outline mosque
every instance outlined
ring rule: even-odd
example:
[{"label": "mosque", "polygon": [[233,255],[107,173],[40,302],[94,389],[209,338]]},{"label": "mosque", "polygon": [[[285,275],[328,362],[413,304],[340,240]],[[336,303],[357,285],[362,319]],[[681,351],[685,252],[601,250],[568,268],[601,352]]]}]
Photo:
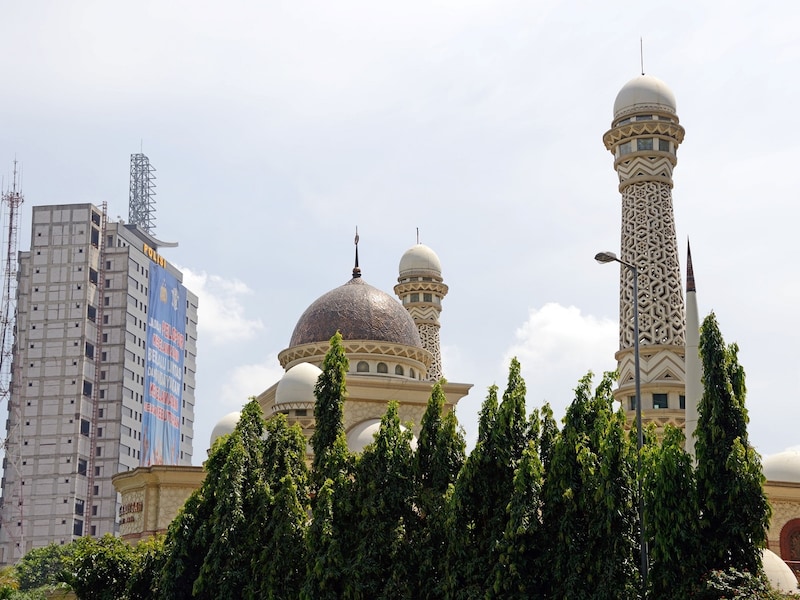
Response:
[{"label": "mosque", "polygon": [[[675,95],[662,80],[643,74],[626,83],[617,95],[611,129],[602,136],[605,147],[613,156],[622,202],[621,257],[606,253],[606,261],[620,262],[620,301],[617,397],[632,423],[636,411],[635,376],[639,372],[642,421],[661,428],[668,423],[685,428],[688,452],[694,453],[692,434],[697,424],[697,407],[702,394],[701,367],[698,355],[699,328],[694,271],[688,250],[685,295],[681,277],[672,201],[672,174],[685,132],[678,119]],[[441,262],[433,250],[419,243],[408,250],[400,259],[398,283],[393,289],[400,301],[364,282],[358,264],[358,236],[352,279],[316,299],[299,318],[288,347],[277,357],[286,374],[257,398],[266,416],[285,413],[290,423],[298,423],[308,440],[313,432],[314,387],[330,338],[338,330],[343,334],[345,351],[350,361],[344,414],[348,445],[356,453],[373,440],[388,400],[398,400],[401,421],[412,423],[417,436],[432,382],[443,376],[439,335],[439,317],[448,287],[443,283]],[[123,498],[123,508],[132,507],[120,520],[121,537],[134,541],[164,530],[190,492],[201,483],[203,473],[200,467],[152,466],[116,475],[114,483]],[[763,459],[766,489],[773,510],[763,564],[775,586],[788,592],[796,589],[795,573],[800,573],[800,452],[786,452]],[[448,408],[454,407],[470,390],[471,384],[447,383],[444,388]],[[239,413],[225,416],[213,431],[211,442],[234,428]],[[638,332],[639,353],[634,352]]]}]

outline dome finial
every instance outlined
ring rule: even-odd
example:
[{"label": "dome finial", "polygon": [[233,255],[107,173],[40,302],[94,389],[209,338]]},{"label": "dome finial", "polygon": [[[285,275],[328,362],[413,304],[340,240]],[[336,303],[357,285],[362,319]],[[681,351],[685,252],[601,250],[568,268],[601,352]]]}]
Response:
[{"label": "dome finial", "polygon": [[355,240],[354,238],[355,250],[355,263],[352,274],[353,278],[361,278],[361,270],[359,266],[358,253],[358,248],[359,238],[357,226],[356,225]]},{"label": "dome finial", "polygon": [[687,276],[686,289],[687,293],[690,292],[696,292],[696,288],[692,262],[690,244],[687,238]]}]

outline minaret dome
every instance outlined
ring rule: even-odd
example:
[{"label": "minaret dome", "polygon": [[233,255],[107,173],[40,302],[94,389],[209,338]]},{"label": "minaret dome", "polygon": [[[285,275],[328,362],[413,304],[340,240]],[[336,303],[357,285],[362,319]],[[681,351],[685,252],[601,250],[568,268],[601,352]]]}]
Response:
[{"label": "minaret dome", "polygon": [[649,75],[641,75],[631,80],[623,86],[616,98],[614,105],[614,119],[618,119],[630,113],[652,110],[662,111],[675,114],[677,106],[675,97],[672,91],[664,82],[657,78]]},{"label": "minaret dome", "polygon": [[411,316],[417,327],[422,345],[432,356],[431,366],[427,373],[427,380],[436,381],[443,377],[440,345],[439,318],[442,308],[442,300],[448,291],[448,286],[443,283],[441,263],[436,253],[428,246],[418,243],[405,252],[400,261],[398,283],[394,288],[395,293]]}]

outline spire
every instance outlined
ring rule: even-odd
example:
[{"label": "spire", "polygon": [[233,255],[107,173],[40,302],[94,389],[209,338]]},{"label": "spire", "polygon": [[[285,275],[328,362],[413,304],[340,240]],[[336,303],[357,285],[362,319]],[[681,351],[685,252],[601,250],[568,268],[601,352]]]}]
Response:
[{"label": "spire", "polygon": [[355,262],[352,274],[352,277],[355,279],[361,277],[361,270],[359,266],[358,250],[359,237],[357,227],[356,225],[356,230],[354,242],[355,246]]},{"label": "spire", "polygon": [[687,293],[690,292],[696,292],[695,282],[694,278],[692,262],[691,257],[691,252],[689,240],[687,238],[687,272],[686,289]]}]

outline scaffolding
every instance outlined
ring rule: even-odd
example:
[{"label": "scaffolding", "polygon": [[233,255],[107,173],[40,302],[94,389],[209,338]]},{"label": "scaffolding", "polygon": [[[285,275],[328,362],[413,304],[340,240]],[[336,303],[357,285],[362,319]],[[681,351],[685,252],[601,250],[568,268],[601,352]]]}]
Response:
[{"label": "scaffolding", "polygon": [[4,470],[13,469],[16,474],[16,489],[4,491],[3,502],[12,502],[16,505],[6,512],[7,522],[1,523],[8,535],[15,543],[19,557],[25,552],[23,523],[24,509],[24,484],[19,455],[19,449],[23,442],[22,437],[21,414],[18,390],[18,367],[13,359],[15,347],[16,319],[16,296],[17,295],[19,207],[25,200],[19,188],[17,164],[15,159],[11,189],[3,194],[0,200],[3,219],[3,288],[0,312],[0,405],[6,403],[9,413],[8,429],[2,444],[5,455],[3,460]]},{"label": "scaffolding", "polygon": [[138,226],[151,235],[155,233],[155,178],[155,168],[150,165],[149,158],[143,153],[131,154],[130,165],[129,214],[128,222]]}]

